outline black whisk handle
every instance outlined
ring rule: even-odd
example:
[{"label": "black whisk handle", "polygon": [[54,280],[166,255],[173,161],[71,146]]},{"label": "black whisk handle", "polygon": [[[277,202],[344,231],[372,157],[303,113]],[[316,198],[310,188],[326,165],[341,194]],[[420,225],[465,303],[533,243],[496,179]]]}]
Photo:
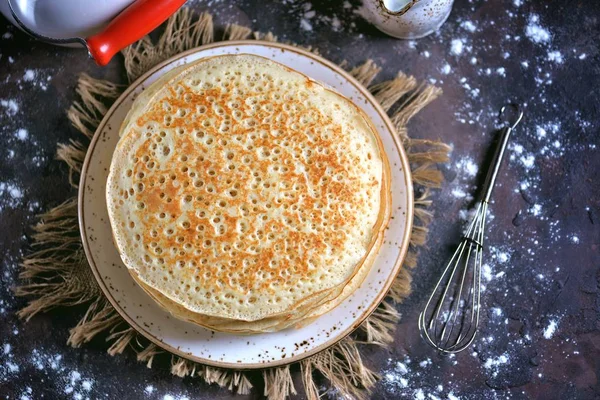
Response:
[{"label": "black whisk handle", "polygon": [[[509,104],[502,107],[500,111],[500,117],[507,125],[502,129],[500,139],[495,151],[492,163],[483,186],[483,192],[482,202],[489,203],[491,196],[506,150],[511,134],[514,129],[520,122],[523,116],[523,111],[515,104]],[[508,110],[509,108],[513,110],[514,114],[512,117],[507,117]]]}]

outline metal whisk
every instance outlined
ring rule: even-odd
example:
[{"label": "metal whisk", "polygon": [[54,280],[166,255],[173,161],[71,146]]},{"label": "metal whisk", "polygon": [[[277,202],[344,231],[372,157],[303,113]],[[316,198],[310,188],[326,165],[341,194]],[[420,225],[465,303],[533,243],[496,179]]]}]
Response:
[{"label": "metal whisk", "polygon": [[419,317],[418,324],[420,332],[425,341],[441,352],[447,354],[460,352],[469,346],[475,338],[479,322],[481,287],[481,276],[483,245],[486,215],[490,198],[511,133],[524,116],[518,105],[510,104],[502,107],[500,111],[500,118],[505,125],[500,134],[500,140],[496,149],[492,163],[484,184],[482,195],[475,208],[474,216],[462,238],[461,242],[443,272]]}]

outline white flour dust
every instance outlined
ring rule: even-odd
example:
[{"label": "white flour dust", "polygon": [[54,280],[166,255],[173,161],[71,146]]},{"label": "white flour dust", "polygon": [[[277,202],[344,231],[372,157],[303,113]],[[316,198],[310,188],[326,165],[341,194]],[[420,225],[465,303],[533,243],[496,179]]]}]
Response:
[{"label": "white flour dust", "polygon": [[472,33],[476,31],[477,30],[477,26],[471,21],[463,21],[460,25],[460,27]]},{"label": "white flour dust", "polygon": [[530,40],[536,43],[549,43],[551,39],[551,35],[549,31],[545,28],[540,25],[540,19],[538,15],[532,14],[529,18],[528,23],[526,27],[525,34]]},{"label": "white flour dust", "polygon": [[[381,383],[385,391],[395,398],[405,398],[435,400],[440,400],[444,399],[455,400],[460,399],[460,396],[455,395],[456,387],[462,383],[448,381],[443,384],[435,383],[430,379],[426,379],[440,369],[440,365],[435,363],[429,358],[425,358],[420,361],[413,361],[410,357],[406,356],[400,360],[387,359],[387,365],[382,372],[382,379]],[[452,354],[448,360],[453,367],[457,365],[455,358]]]},{"label": "white flour dust", "polygon": [[0,212],[6,209],[13,209],[19,206],[23,203],[24,193],[24,189],[14,182],[0,182]]},{"label": "white flour dust", "polygon": [[459,219],[463,222],[467,222],[472,219],[474,210],[472,209],[464,208],[474,200],[474,194],[476,193],[475,180],[479,170],[477,163],[470,156],[463,156],[458,158],[453,164],[453,168],[456,173],[456,178],[444,186],[444,192],[448,190],[450,196],[457,200],[461,200],[461,208],[459,212]]},{"label": "white flour dust", "polygon": [[451,42],[451,53],[454,55],[458,56],[458,55],[462,54],[464,47],[464,43],[463,39],[453,39]]},{"label": "white flour dust", "polygon": [[506,353],[494,358],[489,358],[484,362],[483,366],[484,368],[492,371],[492,376],[494,377],[498,375],[500,369],[508,364],[510,360],[508,353]]},{"label": "white flour dust", "polygon": [[30,82],[34,80],[36,76],[36,71],[29,69],[27,69],[24,74],[23,79],[25,81]]},{"label": "white flour dust", "polygon": [[40,70],[26,69],[21,79],[16,81],[20,89],[25,90],[29,89],[31,87],[36,87],[44,91],[48,90],[48,86],[52,79],[52,75],[48,73],[50,70]]},{"label": "white flour dust", "polygon": [[[352,3],[348,1],[344,1],[341,7],[333,7],[330,9],[324,10],[319,7],[315,8],[311,2],[305,1],[285,0],[283,1],[289,9],[288,13],[297,19],[299,28],[302,32],[309,34],[315,30],[351,33],[356,31],[356,20],[360,19],[359,11],[360,5]],[[362,37],[362,33],[357,36]],[[282,37],[286,36],[285,32]]]},{"label": "white flour dust", "polygon": [[177,395],[167,394],[162,397],[163,400],[189,400],[189,397],[184,395]]},{"label": "white flour dust", "polygon": [[11,117],[15,116],[19,111],[19,105],[15,99],[2,99],[0,100],[0,104],[4,109],[6,114]]},{"label": "white flour dust", "polygon": [[[58,351],[49,350],[37,347],[30,351],[30,356],[17,360],[14,347],[19,346],[19,331],[15,327],[12,337],[5,337],[0,345],[0,388],[4,382],[24,382],[20,390],[26,397],[22,395],[19,399],[23,398],[34,399],[42,398],[49,393],[55,393],[58,398],[78,400],[86,400],[109,397],[91,371],[83,370],[77,356],[69,355],[68,357]],[[151,384],[145,383],[137,387],[133,387],[128,395],[129,398],[141,398],[175,400],[188,400],[194,397],[186,393],[162,392]],[[40,378],[46,383],[44,394],[33,390],[28,385],[32,376]]]},{"label": "white flour dust", "polygon": [[550,51],[548,54],[548,60],[554,62],[558,64],[562,64],[564,63],[564,59],[563,56],[560,51]]},{"label": "white flour dust", "polygon": [[546,327],[543,331],[543,337],[546,339],[551,339],[555,334],[558,328],[559,318],[554,318],[556,319],[551,319]]},{"label": "white flour dust", "polygon": [[571,235],[570,239],[571,243],[575,244],[579,244],[580,242],[580,241],[579,237],[575,235]]},{"label": "white flour dust", "polygon": [[17,130],[16,135],[17,139],[21,141],[24,141],[28,139],[29,135],[28,131],[25,129],[21,128]]},{"label": "white flour dust", "polygon": [[308,20],[303,18],[303,19],[300,20],[300,27],[305,31],[311,31],[313,30],[312,25]]},{"label": "white flour dust", "polygon": [[469,177],[475,177],[479,170],[478,166],[471,157],[465,156],[458,159],[455,163],[457,170],[462,171]]},{"label": "white flour dust", "polygon": [[[9,160],[18,157],[25,167],[41,167],[46,165],[50,159],[47,152],[49,150],[42,147],[42,146],[31,133],[27,128],[17,128],[12,135],[6,136],[4,138],[4,147],[0,151],[0,157],[4,157]],[[2,207],[2,197],[0,192],[0,210]],[[7,129],[5,126],[5,132]]]},{"label": "white flour dust", "polygon": [[[25,377],[30,369],[37,370],[47,377],[50,385],[63,395],[67,395],[67,398],[77,400],[90,399],[92,389],[94,388],[95,380],[76,369],[66,366],[63,361],[63,356],[57,353],[50,352],[40,349],[33,349],[30,358],[17,361],[12,352],[13,345],[9,342],[3,344],[3,352],[0,358],[0,382],[10,380],[14,380],[21,376]],[[31,388],[27,387],[23,391],[32,398],[38,398]],[[15,337],[7,340],[14,340],[15,344],[19,340]],[[18,336],[18,331],[14,331],[14,335]]]}]

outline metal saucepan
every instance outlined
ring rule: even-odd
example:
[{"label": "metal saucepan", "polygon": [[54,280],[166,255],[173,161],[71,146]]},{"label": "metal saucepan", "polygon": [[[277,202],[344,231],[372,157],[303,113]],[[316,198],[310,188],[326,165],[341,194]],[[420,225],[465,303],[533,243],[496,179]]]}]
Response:
[{"label": "metal saucepan", "polygon": [[44,42],[61,45],[81,44],[87,49],[90,56],[101,66],[106,65],[117,52],[151,32],[182,6],[186,0],[61,0],[0,0],[0,11],[16,25],[32,36]]}]

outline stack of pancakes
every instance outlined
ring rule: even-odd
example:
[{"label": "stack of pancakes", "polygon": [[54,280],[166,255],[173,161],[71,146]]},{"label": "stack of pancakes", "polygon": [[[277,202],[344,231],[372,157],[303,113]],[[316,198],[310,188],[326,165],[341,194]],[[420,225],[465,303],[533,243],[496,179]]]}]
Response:
[{"label": "stack of pancakes", "polygon": [[107,185],[107,203],[116,246],[133,279],[159,304],[175,316],[213,330],[237,333],[270,332],[305,324],[335,307],[357,288],[368,273],[379,250],[390,213],[389,165],[378,136],[365,114],[349,100],[301,74],[265,58],[249,55],[229,55],[206,58],[171,70],[143,92],[134,103],[121,128],[121,138],[114,153]]}]

